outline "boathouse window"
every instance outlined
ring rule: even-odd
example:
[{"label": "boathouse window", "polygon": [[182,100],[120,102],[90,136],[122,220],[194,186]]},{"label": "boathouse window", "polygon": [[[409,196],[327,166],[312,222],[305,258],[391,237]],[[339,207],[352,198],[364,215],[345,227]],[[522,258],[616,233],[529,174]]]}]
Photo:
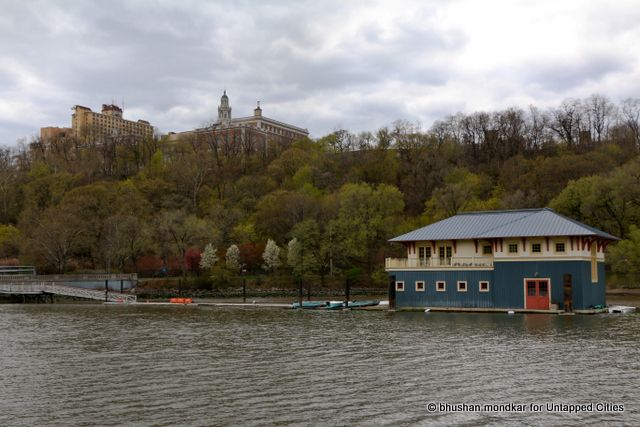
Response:
[{"label": "boathouse window", "polygon": [[425,282],[423,281],[416,281],[415,284],[415,288],[416,292],[424,292],[425,290]]},{"label": "boathouse window", "polygon": [[488,255],[492,254],[492,246],[488,245],[484,245],[486,246],[483,246],[483,254]]},{"label": "boathouse window", "polygon": [[441,246],[440,248],[439,246],[439,251],[440,265],[451,265],[452,250],[452,246]]},{"label": "boathouse window", "polygon": [[565,251],[565,244],[563,243],[557,243],[556,242],[555,247],[556,252],[560,253],[564,253]]},{"label": "boathouse window", "polygon": [[437,281],[436,284],[436,291],[441,292],[445,292],[446,290],[446,282],[444,281]]},{"label": "boathouse window", "polygon": [[457,284],[457,288],[458,292],[467,292],[467,282],[465,281],[458,281]]},{"label": "boathouse window", "polygon": [[534,243],[531,248],[533,253],[541,253],[541,244],[539,243]]},{"label": "boathouse window", "polygon": [[424,265],[428,264],[431,257],[431,247],[420,247],[418,248],[419,252],[419,256],[420,264]]},{"label": "boathouse window", "polygon": [[487,281],[480,281],[479,284],[479,292],[489,292],[489,282]]},{"label": "boathouse window", "polygon": [[396,284],[396,291],[404,291],[404,282],[402,281],[397,281]]},{"label": "boathouse window", "polygon": [[509,243],[508,248],[509,253],[518,253],[518,245],[516,244],[510,244]]}]

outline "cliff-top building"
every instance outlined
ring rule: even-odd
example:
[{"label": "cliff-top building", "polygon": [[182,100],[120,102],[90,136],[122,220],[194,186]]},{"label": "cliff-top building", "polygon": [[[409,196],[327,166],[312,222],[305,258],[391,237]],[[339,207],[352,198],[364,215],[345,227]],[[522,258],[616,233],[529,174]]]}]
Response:
[{"label": "cliff-top building", "polygon": [[282,122],[263,116],[259,100],[252,116],[236,118],[232,118],[232,111],[226,91],[224,91],[218,109],[218,116],[216,121],[206,128],[201,128],[190,131],[175,133],[170,133],[167,138],[171,141],[175,141],[204,134],[213,135],[217,137],[224,136],[225,139],[253,139],[254,146],[257,141],[266,145],[271,141],[288,142],[292,142],[298,139],[308,137],[309,133],[307,129]]},{"label": "cliff-top building", "polygon": [[153,136],[153,128],[148,121],[142,120],[134,121],[123,119],[123,109],[113,104],[103,104],[101,113],[93,112],[90,108],[79,105],[73,107],[74,112],[72,115],[72,128],[47,127],[41,128],[41,139],[48,140],[59,137],[72,136],[79,138],[101,139],[107,137],[119,137],[132,136],[136,137],[149,138]]}]

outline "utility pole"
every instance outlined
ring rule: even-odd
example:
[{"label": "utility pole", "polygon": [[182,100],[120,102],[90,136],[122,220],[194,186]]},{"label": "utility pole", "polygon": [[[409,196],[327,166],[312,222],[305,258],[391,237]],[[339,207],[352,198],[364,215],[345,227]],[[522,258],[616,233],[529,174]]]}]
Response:
[{"label": "utility pole", "polygon": [[332,227],[333,226],[329,225],[329,261],[330,273],[330,277],[333,277],[333,256],[332,237]]},{"label": "utility pole", "polygon": [[243,301],[243,303],[246,303],[246,280],[245,276],[246,270],[243,265],[243,267],[241,269],[242,283]]}]

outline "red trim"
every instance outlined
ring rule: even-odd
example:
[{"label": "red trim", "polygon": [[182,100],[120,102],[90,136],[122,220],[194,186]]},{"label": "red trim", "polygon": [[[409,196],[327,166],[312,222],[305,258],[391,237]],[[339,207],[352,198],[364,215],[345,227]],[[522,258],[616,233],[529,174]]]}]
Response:
[{"label": "red trim", "polygon": [[585,249],[585,245],[588,251],[592,250],[591,249],[592,244],[596,241],[595,240],[594,238],[587,237],[585,238],[584,239],[583,246],[583,250]]},{"label": "red trim", "polygon": [[503,239],[499,239],[500,249],[501,252],[503,252]]},{"label": "red trim", "polygon": [[474,239],[475,252],[477,255],[478,251],[478,240],[476,239]]},{"label": "red trim", "polygon": [[549,237],[545,237],[546,245],[546,250],[548,253],[549,249]]},{"label": "red trim", "polygon": [[572,252],[574,249],[574,240],[573,236],[570,236],[570,240],[571,248]]},{"label": "red trim", "polygon": [[605,252],[607,247],[611,242],[607,240],[603,239],[598,239],[597,242],[598,245],[597,250],[598,250],[604,253]]}]

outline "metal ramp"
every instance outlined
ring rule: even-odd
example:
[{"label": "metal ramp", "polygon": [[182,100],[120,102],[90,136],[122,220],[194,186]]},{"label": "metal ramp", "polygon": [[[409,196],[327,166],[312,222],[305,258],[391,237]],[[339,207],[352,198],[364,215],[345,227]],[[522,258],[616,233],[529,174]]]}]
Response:
[{"label": "metal ramp", "polygon": [[0,282],[0,293],[11,294],[33,295],[42,294],[50,294],[98,300],[108,302],[134,303],[138,300],[135,295],[125,294],[109,291],[88,289],[70,286],[62,285],[55,282],[35,282],[29,281],[27,282],[18,282],[6,283]]}]

